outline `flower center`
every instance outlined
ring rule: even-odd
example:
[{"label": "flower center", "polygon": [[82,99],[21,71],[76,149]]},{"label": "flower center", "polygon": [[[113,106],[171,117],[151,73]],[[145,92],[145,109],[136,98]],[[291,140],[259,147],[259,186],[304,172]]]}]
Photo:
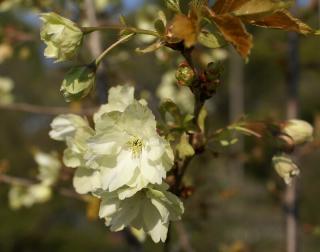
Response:
[{"label": "flower center", "polygon": [[132,137],[132,139],[127,142],[127,145],[130,149],[134,158],[135,158],[139,157],[142,151],[143,145],[143,143],[141,139],[137,137]]}]

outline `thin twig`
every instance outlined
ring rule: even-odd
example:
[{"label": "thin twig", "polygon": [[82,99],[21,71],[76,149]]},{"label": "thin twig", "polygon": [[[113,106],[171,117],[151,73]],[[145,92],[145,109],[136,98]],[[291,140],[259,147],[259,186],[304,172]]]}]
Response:
[{"label": "thin twig", "polygon": [[90,116],[94,114],[98,109],[99,108],[92,108],[77,110],[66,107],[58,107],[44,106],[36,105],[25,103],[13,103],[11,104],[0,104],[0,110],[5,110],[22,112],[38,114],[51,115],[57,115],[62,114],[71,113]]}]

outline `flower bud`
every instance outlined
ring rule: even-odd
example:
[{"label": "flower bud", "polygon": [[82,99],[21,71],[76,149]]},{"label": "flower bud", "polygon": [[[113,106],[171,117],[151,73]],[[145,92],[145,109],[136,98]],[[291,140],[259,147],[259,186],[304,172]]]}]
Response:
[{"label": "flower bud", "polygon": [[96,68],[91,65],[87,65],[89,66],[84,66],[74,67],[68,72],[64,80],[63,81],[60,91],[61,91],[66,101],[68,102],[84,98],[85,97],[89,94],[95,83],[96,73]]},{"label": "flower bud", "polygon": [[176,78],[179,84],[179,85],[184,86],[191,86],[195,78],[195,74],[193,70],[190,66],[183,64],[182,65],[181,64],[176,72]]},{"label": "flower bud", "polygon": [[285,125],[282,130],[283,133],[291,137],[296,145],[305,143],[306,142],[312,140],[313,136],[313,128],[308,122],[301,120],[294,119],[286,122]]},{"label": "flower bud", "polygon": [[79,27],[72,21],[51,12],[52,13],[47,13],[41,14],[41,19],[43,23],[40,34],[41,38],[47,46],[45,50],[44,55],[49,58],[56,58],[58,62],[72,59],[77,53],[82,43],[83,37],[83,33]]},{"label": "flower bud", "polygon": [[300,174],[300,171],[297,165],[287,156],[283,154],[272,157],[274,158],[272,160],[272,161],[274,169],[275,169],[279,176],[283,178],[286,184],[291,184],[292,180],[292,178]]},{"label": "flower bud", "polygon": [[221,74],[222,70],[222,66],[221,66],[220,62],[210,62],[207,66],[207,67],[205,71],[205,75],[208,81],[213,81],[219,79],[220,79]]}]

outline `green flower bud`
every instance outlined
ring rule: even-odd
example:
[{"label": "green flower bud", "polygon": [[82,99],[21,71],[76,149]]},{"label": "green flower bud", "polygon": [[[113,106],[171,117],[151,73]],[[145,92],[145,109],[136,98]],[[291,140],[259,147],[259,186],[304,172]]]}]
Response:
[{"label": "green flower bud", "polygon": [[64,80],[63,81],[60,91],[61,91],[66,101],[68,102],[84,98],[85,97],[89,94],[93,87],[95,83],[96,73],[96,69],[95,67],[91,65],[86,65],[88,66],[83,66],[73,67],[67,74]]},{"label": "green flower bud", "polygon": [[312,140],[313,136],[313,128],[308,122],[301,120],[294,119],[286,122],[284,127],[283,128],[283,133],[291,137],[296,145],[305,143],[306,142]]},{"label": "green flower bud", "polygon": [[77,53],[82,43],[83,37],[83,33],[79,27],[72,21],[51,12],[52,13],[47,13],[41,14],[41,19],[43,23],[40,34],[41,38],[47,46],[45,50],[44,55],[49,58],[56,58],[58,62],[72,59]]},{"label": "green flower bud", "polygon": [[289,157],[284,154],[282,154],[273,157],[272,161],[274,169],[275,169],[279,176],[283,178],[286,184],[291,184],[292,180],[292,178],[300,174],[300,171],[298,167]]},{"label": "green flower bud", "polygon": [[191,86],[195,78],[195,74],[192,68],[187,65],[183,65],[185,64],[182,65],[181,64],[176,72],[176,78],[179,84],[183,86]]}]

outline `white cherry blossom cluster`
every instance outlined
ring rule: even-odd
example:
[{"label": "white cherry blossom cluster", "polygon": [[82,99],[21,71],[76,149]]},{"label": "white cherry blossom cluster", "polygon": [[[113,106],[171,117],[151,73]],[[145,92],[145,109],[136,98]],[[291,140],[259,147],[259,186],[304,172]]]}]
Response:
[{"label": "white cherry blossom cluster", "polygon": [[127,227],[131,227],[141,230],[150,235],[154,242],[166,241],[169,222],[179,220],[184,210],[183,205],[179,198],[168,191],[168,187],[164,182],[167,173],[173,166],[174,155],[169,142],[157,133],[156,122],[154,115],[143,100],[134,100],[134,88],[127,86],[118,86],[110,89],[108,103],[102,106],[94,116],[94,129],[90,127],[87,120],[79,116],[70,114],[59,116],[53,120],[50,135],[53,139],[66,142],[67,147],[63,159],[66,166],[76,168],[73,183],[77,192],[81,194],[90,193],[97,197],[101,198],[100,217],[104,219],[106,224],[113,231],[119,231]]},{"label": "white cherry blossom cluster", "polygon": [[37,178],[39,182],[29,185],[24,185],[16,184],[12,185],[9,191],[9,204],[12,209],[19,209],[23,207],[30,207],[38,203],[44,203],[51,199],[52,193],[52,187],[58,179],[60,171],[62,165],[57,156],[56,153],[47,153],[39,151],[34,152],[34,158],[38,166],[38,173]]}]

